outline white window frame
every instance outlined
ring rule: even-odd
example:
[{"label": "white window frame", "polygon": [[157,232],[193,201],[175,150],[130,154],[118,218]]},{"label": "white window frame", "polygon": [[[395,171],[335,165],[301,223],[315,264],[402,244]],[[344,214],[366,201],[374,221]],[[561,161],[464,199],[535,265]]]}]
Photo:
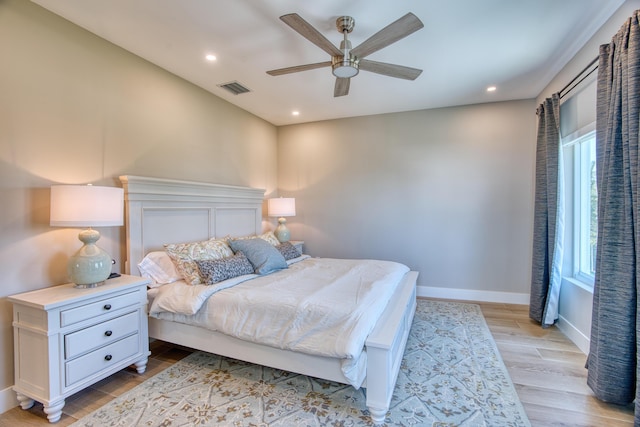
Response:
[{"label": "white window frame", "polygon": [[[568,169],[565,175],[565,188],[572,197],[567,197],[565,211],[567,215],[565,219],[567,223],[568,239],[566,249],[571,249],[564,254],[568,257],[571,275],[566,278],[592,292],[595,278],[591,271],[585,268],[585,265],[592,266],[589,259],[591,250],[589,228],[584,229],[583,225],[591,222],[590,211],[591,170],[589,161],[595,150],[595,126],[591,126],[563,139],[563,148],[567,162]],[[588,141],[593,141],[593,145],[589,146],[584,143]]]},{"label": "white window frame", "polygon": [[[577,155],[574,160],[580,163],[576,168],[577,178],[579,181],[580,191],[578,195],[577,194],[580,212],[576,222],[577,232],[576,234],[578,247],[578,256],[574,260],[575,264],[576,278],[581,281],[593,285],[595,278],[594,274],[588,266],[594,268],[595,259],[589,260],[593,255],[591,252],[590,234],[591,228],[584,225],[591,222],[591,170],[589,162],[592,158],[595,162],[595,132],[592,132],[578,139],[576,147]],[[589,141],[593,145],[585,145]]]}]

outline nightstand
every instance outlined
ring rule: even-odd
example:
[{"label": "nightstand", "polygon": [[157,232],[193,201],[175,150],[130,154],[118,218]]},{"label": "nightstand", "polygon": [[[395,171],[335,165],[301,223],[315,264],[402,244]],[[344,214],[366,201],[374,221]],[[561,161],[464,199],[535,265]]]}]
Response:
[{"label": "nightstand", "polygon": [[123,275],[117,278],[107,280],[104,285],[93,288],[80,289],[71,284],[62,285],[10,296],[8,300],[13,303],[15,378],[14,388],[22,409],[28,409],[37,401],[42,403],[49,421],[53,423],[59,420],[67,397],[134,363],[139,374],[145,372],[149,351],[146,306],[147,302],[146,287],[148,280],[140,277]]},{"label": "nightstand", "polygon": [[304,241],[297,241],[291,240],[290,243],[302,254],[304,253],[303,250]]}]

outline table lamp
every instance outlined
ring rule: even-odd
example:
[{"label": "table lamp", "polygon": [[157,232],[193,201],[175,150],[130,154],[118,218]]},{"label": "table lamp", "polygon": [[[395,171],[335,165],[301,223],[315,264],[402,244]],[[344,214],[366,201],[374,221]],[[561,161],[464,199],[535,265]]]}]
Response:
[{"label": "table lamp", "polygon": [[290,232],[286,226],[286,217],[295,216],[296,212],[295,207],[295,198],[281,198],[273,198],[268,200],[268,216],[273,217],[278,217],[278,225],[274,233],[280,242],[287,242],[290,238]]},{"label": "table lamp", "polygon": [[100,233],[91,227],[123,226],[123,218],[124,199],[122,188],[87,185],[53,185],[51,189],[50,226],[75,227],[89,227],[79,233],[78,238],[85,244],[68,260],[68,273],[72,282],[81,288],[101,286],[111,273],[112,263],[111,256],[95,244],[100,237]]}]

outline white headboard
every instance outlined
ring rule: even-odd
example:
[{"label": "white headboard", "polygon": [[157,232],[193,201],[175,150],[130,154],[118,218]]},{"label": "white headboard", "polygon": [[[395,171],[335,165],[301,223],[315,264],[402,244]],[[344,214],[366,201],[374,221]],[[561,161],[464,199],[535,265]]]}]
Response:
[{"label": "white headboard", "polygon": [[154,250],[163,250],[164,243],[179,243],[203,240],[215,237],[234,236],[242,236],[262,233],[262,209],[264,190],[244,187],[165,179],[134,176],[119,176],[124,188],[127,247],[127,259],[125,265],[125,273],[139,275],[137,266],[147,253]]}]

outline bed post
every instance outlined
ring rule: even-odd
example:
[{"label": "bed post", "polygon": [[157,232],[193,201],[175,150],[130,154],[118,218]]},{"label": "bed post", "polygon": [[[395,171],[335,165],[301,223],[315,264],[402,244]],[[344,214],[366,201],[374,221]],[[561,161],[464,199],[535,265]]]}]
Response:
[{"label": "bed post", "polygon": [[373,422],[377,425],[384,423],[390,404],[416,308],[416,284],[418,272],[410,271],[405,276],[400,286],[400,290],[391,300],[382,316],[387,321],[379,323],[366,340],[367,362],[366,389],[366,403]]}]

